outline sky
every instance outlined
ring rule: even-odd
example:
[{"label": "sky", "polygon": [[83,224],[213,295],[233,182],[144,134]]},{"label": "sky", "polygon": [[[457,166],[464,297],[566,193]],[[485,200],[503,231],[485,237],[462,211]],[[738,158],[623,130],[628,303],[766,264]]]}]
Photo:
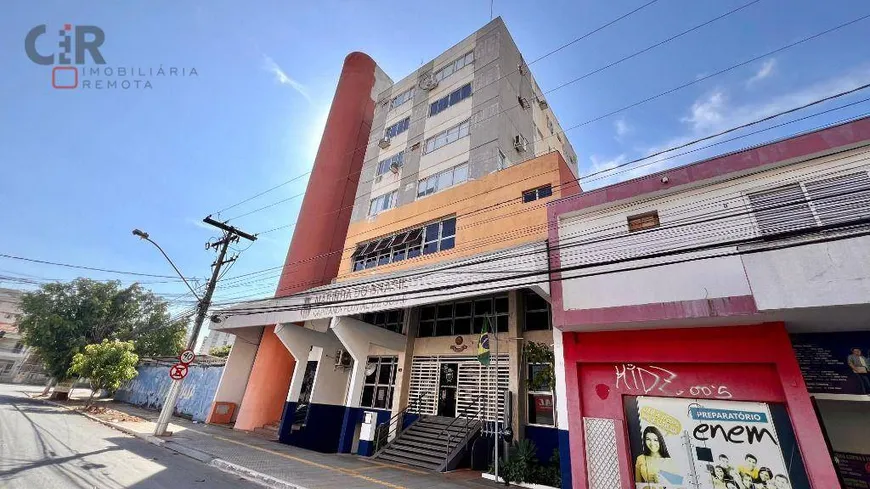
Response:
[{"label": "sky", "polygon": [[[246,231],[260,234],[258,241],[234,246],[241,253],[215,294],[218,302],[272,295],[278,272],[258,274],[246,281],[232,277],[282,265],[296,218],[344,57],[353,50],[367,53],[396,81],[486,24],[492,13],[503,18],[578,155],[579,175],[586,175],[870,82],[870,18],[768,56],[764,54],[870,13],[870,5],[861,0],[723,0],[715,2],[659,0],[539,61],[532,61],[643,5],[650,0],[607,2],[587,0],[547,1],[468,0],[435,2],[331,1],[308,2],[265,0],[254,2],[211,0],[128,2],[6,0],[0,18],[0,56],[4,67],[0,83],[0,230],[0,254],[90,267],[172,276],[172,268],[155,248],[130,234],[134,227],[148,232],[184,273],[203,284],[215,255],[203,245],[218,234],[200,220],[292,178],[296,180],[218,215]],[[52,89],[52,67],[35,64],[26,54],[23,41],[32,27],[48,25],[36,45],[41,54],[56,52],[57,31],[66,24],[98,26],[106,35],[100,51],[109,67],[139,74],[122,78],[99,74],[89,79],[148,80],[151,88]],[[136,280],[170,300],[176,314],[192,306],[186,287],[178,280],[81,270],[0,257],[0,287],[33,288],[39,283],[77,278]],[[585,190],[868,113],[870,101],[685,155],[583,180]],[[683,36],[560,89],[549,90],[746,4],[745,8]],[[870,97],[865,91],[705,143],[716,142]],[[606,117],[601,116],[692,81],[689,86]],[[711,74],[758,56],[757,60],[717,76]]]}]

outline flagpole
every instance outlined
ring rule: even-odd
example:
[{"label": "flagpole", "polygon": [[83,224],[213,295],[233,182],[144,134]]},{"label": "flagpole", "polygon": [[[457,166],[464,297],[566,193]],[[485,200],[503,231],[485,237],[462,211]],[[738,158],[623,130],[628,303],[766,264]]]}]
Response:
[{"label": "flagpole", "polygon": [[496,381],[495,386],[495,413],[494,420],[495,418],[494,441],[494,474],[496,483],[498,483],[499,471],[499,462],[498,458],[499,452],[498,448],[499,442],[499,434],[498,415],[499,411],[498,406],[498,358],[498,349],[497,326],[496,326],[494,331],[495,349],[495,377]]}]

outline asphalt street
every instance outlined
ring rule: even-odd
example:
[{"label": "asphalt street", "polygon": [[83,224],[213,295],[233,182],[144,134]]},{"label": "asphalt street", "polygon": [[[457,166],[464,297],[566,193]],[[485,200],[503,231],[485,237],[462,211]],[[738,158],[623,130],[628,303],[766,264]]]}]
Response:
[{"label": "asphalt street", "polygon": [[74,413],[29,398],[20,391],[35,388],[16,385],[0,384],[0,489],[70,488],[96,489],[133,488],[137,489],[238,488],[252,488],[260,486],[227,474],[200,462],[119,432]]}]

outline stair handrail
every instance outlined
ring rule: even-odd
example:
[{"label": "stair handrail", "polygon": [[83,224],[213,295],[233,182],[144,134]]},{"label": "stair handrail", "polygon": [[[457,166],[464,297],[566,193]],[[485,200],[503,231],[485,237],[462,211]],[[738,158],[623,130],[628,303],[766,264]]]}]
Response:
[{"label": "stair handrail", "polygon": [[[404,416],[412,407],[416,406],[416,411],[419,415],[419,408],[420,402],[432,391],[424,391],[414,399],[408,402],[406,407],[386,421],[377,425],[375,431],[375,442],[374,453],[378,452],[384,440],[388,440],[390,435],[394,432],[399,432],[403,430]],[[395,427],[383,432],[383,425],[392,426],[395,420]]]},{"label": "stair handrail", "polygon": [[479,401],[486,396],[477,396],[474,401],[463,409],[463,415],[458,416],[440,432],[438,436],[440,438],[442,434],[447,433],[446,449],[445,458],[445,464],[451,453],[450,444],[454,435],[449,430],[460,418],[464,418],[465,423],[464,425],[463,436],[467,436],[468,430],[468,424],[471,419],[476,419],[480,414],[481,410],[484,406],[481,404],[475,412],[473,417],[467,417],[468,410],[473,407],[478,405]]}]

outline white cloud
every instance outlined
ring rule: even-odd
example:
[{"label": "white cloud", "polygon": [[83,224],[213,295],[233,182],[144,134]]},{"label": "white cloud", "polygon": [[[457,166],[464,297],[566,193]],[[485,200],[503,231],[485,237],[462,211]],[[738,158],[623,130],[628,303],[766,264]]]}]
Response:
[{"label": "white cloud", "polygon": [[620,118],[615,121],[614,123],[616,134],[616,139],[621,142],[625,136],[629,134],[633,129],[624,119]]},{"label": "white cloud", "polygon": [[287,75],[285,71],[270,57],[268,55],[264,55],[265,65],[266,70],[274,74],[276,81],[283,85],[288,85],[304,97],[309,103],[312,102],[310,95],[308,94],[307,89],[304,85]]},{"label": "white cloud", "polygon": [[726,95],[721,91],[716,91],[704,98],[695,101],[690,110],[690,115],[682,118],[681,121],[689,124],[695,132],[702,132],[714,127],[719,126],[724,117],[723,113],[726,109]]},{"label": "white cloud", "polygon": [[773,72],[776,65],[776,58],[772,58],[765,61],[760,68],[752,77],[747,80],[746,85],[750,86],[760,81],[769,77]]},{"label": "white cloud", "polygon": [[[637,156],[620,155],[614,158],[591,156],[591,167],[586,175],[606,169],[613,168],[634,158],[656,153],[691,142],[695,139],[770,116],[863,85],[870,74],[870,70],[865,69],[836,77],[787,93],[771,97],[764,103],[750,102],[740,105],[731,103],[724,90],[719,89],[694,101],[688,110],[688,114],[680,119],[687,127],[683,133],[664,140],[660,143],[635,149]],[[611,172],[581,180],[584,191],[687,164],[723,153],[725,146],[708,148],[684,155],[669,158],[669,154],[681,153],[695,149],[696,145],[665,153]],[[712,140],[699,144],[703,146],[717,140]]]}]

